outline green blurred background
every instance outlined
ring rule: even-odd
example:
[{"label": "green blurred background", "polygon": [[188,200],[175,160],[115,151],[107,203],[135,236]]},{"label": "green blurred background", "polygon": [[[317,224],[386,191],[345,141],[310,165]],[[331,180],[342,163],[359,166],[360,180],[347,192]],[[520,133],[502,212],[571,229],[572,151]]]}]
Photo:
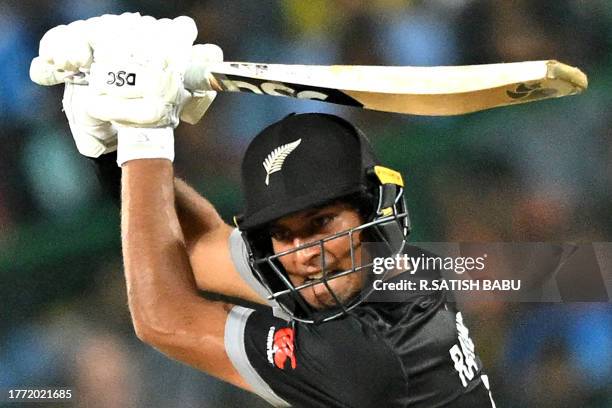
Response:
[{"label": "green blurred background", "polygon": [[[238,164],[249,140],[263,127],[291,112],[322,111],[336,113],[358,124],[369,136],[383,162],[404,172],[415,241],[612,241],[612,3],[608,0],[382,0],[376,1],[326,0],[211,0],[187,1],[69,0],[65,1],[1,0],[0,5],[0,231],[0,388],[62,385],[76,389],[75,405],[91,407],[264,407],[262,401],[164,357],[135,339],[130,322],[121,267],[118,211],[101,191],[89,163],[77,154],[61,106],[62,87],[41,88],[28,81],[28,68],[44,32],[56,25],[101,14],[137,11],[157,17],[193,16],[199,28],[198,43],[213,42],[223,47],[226,60],[277,63],[399,65],[454,65],[554,59],[582,68],[589,76],[590,88],[584,95],[449,118],[427,118],[358,110],[315,102],[241,94],[220,94],[200,125],[178,127],[176,171],[216,205],[226,220],[241,210]],[[498,407],[612,407],[612,309],[609,303],[541,304],[478,303],[466,305],[467,321],[491,380]]]}]

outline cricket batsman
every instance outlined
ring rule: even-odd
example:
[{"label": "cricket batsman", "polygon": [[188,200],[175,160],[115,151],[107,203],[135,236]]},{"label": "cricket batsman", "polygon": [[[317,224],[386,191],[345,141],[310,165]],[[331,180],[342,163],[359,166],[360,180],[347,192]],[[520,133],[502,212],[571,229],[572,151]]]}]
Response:
[{"label": "cricket batsman", "polygon": [[[118,188],[113,179],[120,169],[122,248],[130,311],[136,336],[167,355],[262,397],[275,407],[454,407],[458,408],[495,407],[488,383],[461,315],[440,291],[424,294],[402,302],[368,302],[368,275],[366,241],[383,245],[396,254],[414,250],[405,242],[410,228],[401,174],[380,165],[361,130],[333,114],[291,114],[261,131],[248,146],[241,167],[246,208],[233,227],[224,222],[209,202],[173,174],[174,129],[185,116],[195,123],[215,99],[215,91],[193,94],[183,88],[183,78],[198,30],[189,17],[159,20],[137,14],[107,15],[51,29],[41,40],[40,58],[58,69],[87,73],[87,81],[66,84],[63,105],[79,153],[94,159],[109,186]],[[202,298],[200,289],[259,304],[253,308]],[[199,56],[213,63],[223,60],[220,48],[208,45],[199,48]]]}]

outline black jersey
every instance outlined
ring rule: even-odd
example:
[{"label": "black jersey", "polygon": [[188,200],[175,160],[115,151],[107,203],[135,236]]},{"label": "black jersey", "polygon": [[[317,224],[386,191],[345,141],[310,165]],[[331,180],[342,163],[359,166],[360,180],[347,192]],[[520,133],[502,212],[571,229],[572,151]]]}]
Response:
[{"label": "black jersey", "polygon": [[[283,407],[374,407],[378,408],[415,407],[433,408],[442,406],[462,408],[495,407],[488,390],[489,386],[460,313],[456,312],[441,293],[426,295],[408,302],[388,303],[364,303],[353,310],[350,315],[317,325],[301,324],[290,324],[287,318],[275,304],[257,310],[236,306],[230,311],[225,330],[225,348],[234,366],[255,392],[274,406]],[[265,299],[269,294],[252,274],[248,261],[248,255],[239,231],[235,230],[230,239],[231,255],[236,268],[246,282]],[[101,183],[119,203],[120,170],[116,165],[116,154],[108,154],[94,160]]]},{"label": "black jersey", "polygon": [[[256,393],[276,407],[421,407],[425,408],[444,407],[494,407],[488,388],[488,380],[483,371],[461,314],[447,303],[443,292],[421,296],[409,302],[385,303],[363,303],[345,316],[320,324],[301,324],[276,317],[272,308],[252,309],[236,306],[231,311],[226,324],[225,341],[227,352],[234,366]],[[235,232],[231,238],[232,256],[238,270],[252,286],[255,280],[245,275],[248,271],[239,233]],[[260,292],[264,289],[253,287]]]}]

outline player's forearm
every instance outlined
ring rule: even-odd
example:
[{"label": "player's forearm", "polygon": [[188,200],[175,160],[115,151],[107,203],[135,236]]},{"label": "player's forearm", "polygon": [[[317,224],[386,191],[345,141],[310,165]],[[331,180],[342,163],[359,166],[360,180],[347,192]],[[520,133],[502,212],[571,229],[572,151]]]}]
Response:
[{"label": "player's forearm", "polygon": [[183,181],[177,178],[174,179],[175,191],[175,204],[180,223],[187,246],[190,247],[200,238],[206,235],[214,234],[221,228],[227,227],[226,225],[212,204]]},{"label": "player's forearm", "polygon": [[189,304],[199,301],[193,276],[185,248],[184,238],[177,217],[174,204],[174,187],[172,163],[166,160],[132,160],[123,165],[122,176],[122,239],[124,264],[128,289],[128,298],[133,321],[137,331],[150,330],[160,333],[171,330],[168,323],[187,318]]},{"label": "player's forearm", "polygon": [[248,286],[234,268],[229,249],[229,241],[232,228],[223,221],[212,204],[181,180],[175,178],[175,204],[182,230],[184,235],[187,252],[197,287],[201,290],[263,304],[268,304],[253,289]]},{"label": "player's forearm", "polygon": [[250,389],[232,365],[225,352],[224,340],[225,322],[231,305],[220,302],[207,301],[198,296],[185,247],[183,235],[175,209],[175,195],[172,162],[162,159],[150,160],[132,160],[122,165],[122,236],[124,265],[128,291],[128,300],[134,328],[140,339],[170,356],[245,389]]},{"label": "player's forearm", "polygon": [[[181,268],[180,274],[185,276],[183,280],[189,283],[188,291],[194,292],[198,289],[262,304],[267,303],[244,282],[233,267],[229,252],[228,241],[232,228],[225,223],[211,204],[181,180],[176,179],[172,182],[172,169],[169,163],[159,164],[162,168],[147,168],[149,161],[134,161],[133,165],[130,161],[124,166],[123,187],[123,218],[122,225],[125,262],[133,261],[135,266],[175,265]],[[179,253],[161,255],[171,249],[180,249]],[[141,315],[134,311],[133,314],[137,320]],[[171,257],[178,257],[176,261],[170,262]],[[170,290],[173,286],[167,286],[164,290]],[[126,207],[127,199],[131,203]],[[130,248],[129,254],[125,253]],[[172,281],[168,285],[176,283]]]},{"label": "player's forearm", "polygon": [[[197,241],[197,239],[207,234],[213,233],[225,224],[213,206],[208,201],[189,186],[182,180],[175,178],[175,203],[177,212],[186,243],[188,247]],[[109,198],[119,206],[120,204],[120,187],[121,171],[116,164],[117,156],[114,152],[95,158],[89,158],[95,169],[98,180],[103,190]]]}]

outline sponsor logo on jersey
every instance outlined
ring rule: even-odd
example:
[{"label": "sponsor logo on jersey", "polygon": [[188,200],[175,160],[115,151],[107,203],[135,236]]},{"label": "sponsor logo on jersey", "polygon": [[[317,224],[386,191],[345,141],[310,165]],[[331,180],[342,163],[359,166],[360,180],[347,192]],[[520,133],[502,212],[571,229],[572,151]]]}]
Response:
[{"label": "sponsor logo on jersey", "polygon": [[462,315],[459,311],[456,315],[456,325],[458,336],[458,344],[455,344],[449,351],[450,355],[463,386],[467,387],[469,382],[474,379],[475,376],[480,370],[476,356],[474,344],[469,335],[469,331],[463,321]]},{"label": "sponsor logo on jersey", "polygon": [[294,330],[291,328],[283,328],[276,331],[273,325],[268,332],[267,341],[267,356],[269,363],[283,370],[288,359],[291,367],[294,370],[297,366],[294,343]]},{"label": "sponsor logo on jersey", "polygon": [[268,332],[267,339],[266,347],[267,353],[267,358],[270,364],[274,365],[274,344],[273,342],[274,338],[275,326],[271,326]]}]

